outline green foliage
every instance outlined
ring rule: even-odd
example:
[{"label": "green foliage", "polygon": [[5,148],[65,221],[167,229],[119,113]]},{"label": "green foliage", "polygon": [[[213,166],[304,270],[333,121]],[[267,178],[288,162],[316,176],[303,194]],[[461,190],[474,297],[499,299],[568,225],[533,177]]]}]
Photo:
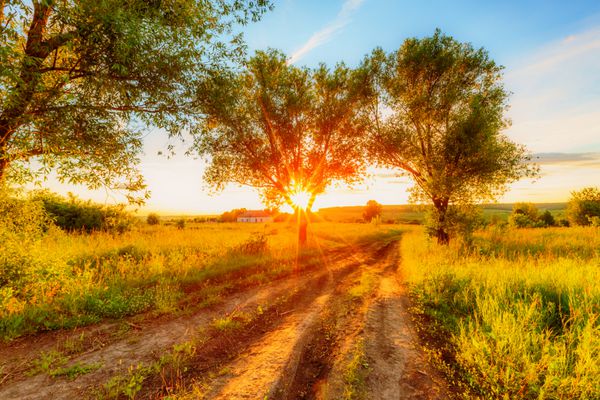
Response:
[{"label": "green foliage", "polygon": [[[180,136],[193,122],[192,110],[189,104],[199,81],[239,60],[245,50],[240,36],[234,33],[235,25],[257,20],[270,6],[269,0],[181,0],[167,1],[123,0],[41,1],[12,0],[0,5],[0,111],[0,182],[9,171],[12,178],[21,182],[54,169],[61,180],[71,183],[85,183],[91,188],[106,186],[125,190],[133,201],[143,201],[145,186],[137,168],[142,147],[140,123],[166,129],[170,136]],[[33,157],[39,161],[40,168],[34,170],[29,162]]]},{"label": "green foliage", "polygon": [[369,200],[366,205],[362,214],[363,218],[366,222],[371,222],[372,219],[376,217],[381,217],[382,211],[382,205],[377,202],[378,201],[373,200]]},{"label": "green foliage", "polygon": [[310,193],[309,210],[316,195],[321,194],[333,181],[353,182],[361,178],[366,166],[363,148],[367,124],[366,109],[370,95],[367,70],[363,68],[353,70],[342,64],[330,69],[323,65],[313,69],[297,67],[289,63],[286,55],[274,50],[259,51],[246,62],[243,70],[237,73],[222,73],[200,86],[197,107],[205,117],[201,132],[196,137],[196,147],[199,153],[207,157],[209,163],[204,179],[217,190],[232,182],[258,188],[266,203],[275,206],[285,202],[296,208],[291,197],[297,192]]},{"label": "green foliage", "polygon": [[42,203],[44,208],[48,215],[58,227],[68,231],[80,231],[91,232],[95,230],[101,230],[119,233],[122,233],[130,229],[133,222],[131,215],[125,210],[123,205],[102,205],[96,204],[90,201],[83,201],[70,194],[68,199],[47,191],[40,191],[33,194],[33,199]]},{"label": "green foliage", "polygon": [[[445,215],[451,205],[462,205],[495,198],[505,190],[508,184],[526,176],[535,175],[536,169],[525,163],[528,158],[525,148],[512,142],[502,131],[509,125],[504,116],[508,97],[501,80],[502,68],[492,61],[485,49],[474,49],[469,43],[461,43],[437,30],[432,37],[407,39],[398,51],[388,55],[377,49],[368,60],[368,65],[376,72],[374,84],[381,95],[381,106],[374,117],[370,148],[373,158],[382,165],[398,168],[411,176],[416,184],[412,190],[412,200],[429,202],[437,209],[436,224],[436,235],[440,243],[447,243],[449,238],[445,228]],[[384,119],[378,113],[391,109],[391,115]]]},{"label": "green foliage", "polygon": [[146,221],[148,225],[158,225],[160,222],[159,216],[158,215],[154,213],[151,213],[147,215]]},{"label": "green foliage", "polygon": [[431,206],[427,211],[425,221],[426,232],[431,237],[438,237],[439,231],[441,229],[448,234],[449,238],[453,238],[457,239],[464,245],[468,247],[471,246],[473,239],[473,234],[475,230],[483,226],[484,222],[482,216],[481,209],[474,206],[462,205],[464,206],[450,206],[446,212],[441,214],[437,208]]},{"label": "green foliage", "polygon": [[543,225],[547,227],[556,226],[557,224],[555,219],[551,212],[547,210],[540,216],[539,220]]},{"label": "green foliage", "polygon": [[547,210],[540,215],[536,206],[532,203],[523,203],[515,203],[513,207],[513,211],[509,218],[509,224],[514,227],[519,228],[538,228],[555,226],[556,222],[551,212]]},{"label": "green foliage", "polygon": [[592,217],[600,217],[600,188],[589,187],[583,189],[580,191],[573,191],[567,206],[567,215],[570,222],[574,225],[586,226],[592,224]]},{"label": "green foliage", "polygon": [[51,223],[45,211],[41,202],[18,197],[14,193],[3,187],[0,187],[0,303],[0,318],[5,310],[22,307],[20,303],[10,300],[14,291],[11,285],[14,282],[19,282],[27,279],[27,275],[32,273],[29,268],[35,266],[37,253],[35,250],[45,231],[49,229]]},{"label": "green foliage", "polygon": [[84,364],[75,363],[75,364],[69,367],[65,367],[59,368],[49,371],[49,376],[54,377],[64,376],[70,379],[74,379],[81,375],[84,375],[97,370],[102,367],[102,363]]}]

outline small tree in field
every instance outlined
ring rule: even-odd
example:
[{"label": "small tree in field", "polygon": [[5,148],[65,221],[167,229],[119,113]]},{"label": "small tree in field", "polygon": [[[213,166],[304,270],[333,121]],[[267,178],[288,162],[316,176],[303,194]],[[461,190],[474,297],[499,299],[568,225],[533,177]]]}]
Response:
[{"label": "small tree in field", "polygon": [[159,216],[158,215],[154,213],[151,213],[147,215],[146,221],[148,225],[158,225],[160,222]]},{"label": "small tree in field", "polygon": [[535,174],[535,169],[524,163],[528,158],[525,148],[512,142],[501,131],[509,125],[503,115],[507,105],[507,94],[501,82],[501,68],[492,61],[484,49],[475,49],[469,44],[459,42],[437,30],[433,36],[422,39],[407,39],[398,51],[388,55],[379,50],[374,52],[369,61],[372,67],[379,72],[377,82],[381,92],[381,105],[374,114],[371,153],[376,161],[385,166],[399,168],[412,177],[416,185],[412,188],[412,200],[432,203],[432,231],[439,244],[449,244],[449,227],[454,223],[447,218],[457,212],[448,213],[450,209],[480,201],[493,199],[503,192],[508,184],[521,178]]},{"label": "small tree in field", "polygon": [[279,52],[271,50],[264,52],[260,51],[247,62],[245,69],[235,74],[221,74],[199,90],[198,107],[206,117],[202,134],[197,136],[197,148],[210,162],[205,174],[205,180],[218,190],[229,182],[258,188],[267,205],[277,206],[285,202],[297,210],[300,219],[299,239],[302,244],[306,239],[307,217],[316,196],[322,193],[332,182],[341,181],[352,183],[360,178],[365,169],[364,136],[368,123],[364,110],[370,95],[367,70],[360,68],[353,70],[341,64],[331,70],[322,65],[315,69],[300,68],[288,64],[285,56]]},{"label": "small tree in field", "polygon": [[[85,183],[92,189],[102,186],[115,187],[134,194],[146,188],[137,167],[139,155],[142,149],[140,123],[163,128],[177,137],[191,122],[189,102],[196,81],[204,78],[211,70],[224,68],[243,54],[243,45],[239,37],[229,37],[234,24],[256,20],[269,6],[268,0],[174,0],[170,1],[122,0],[81,0],[75,1],[53,0],[0,0],[0,183],[8,176],[18,183],[31,179],[33,174],[44,174],[53,168],[61,180],[71,183]],[[30,167],[32,158],[41,163],[40,169]]]},{"label": "small tree in field", "polygon": [[363,218],[366,222],[370,222],[373,218],[380,217],[381,217],[382,209],[382,205],[377,202],[378,201],[373,200],[369,200],[367,203],[363,212]]},{"label": "small tree in field", "polygon": [[569,220],[572,224],[586,226],[592,224],[594,217],[600,217],[600,188],[589,187],[583,189],[580,191],[574,191],[571,193],[571,197],[567,205],[567,215]]}]

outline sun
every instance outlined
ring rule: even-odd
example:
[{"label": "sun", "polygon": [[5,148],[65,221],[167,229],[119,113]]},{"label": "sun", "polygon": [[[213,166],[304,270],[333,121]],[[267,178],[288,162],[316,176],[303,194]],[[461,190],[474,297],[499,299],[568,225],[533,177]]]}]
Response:
[{"label": "sun", "polygon": [[302,209],[307,209],[311,198],[311,194],[309,192],[300,190],[295,192],[290,195],[290,198],[295,207]]}]

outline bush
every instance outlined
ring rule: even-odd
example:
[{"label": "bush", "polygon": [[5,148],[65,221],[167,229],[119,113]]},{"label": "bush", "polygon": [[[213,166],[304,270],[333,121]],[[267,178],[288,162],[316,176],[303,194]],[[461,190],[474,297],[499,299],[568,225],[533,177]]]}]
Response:
[{"label": "bush", "polygon": [[540,218],[540,222],[542,222],[544,226],[548,226],[548,227],[552,226],[556,226],[556,222],[554,217],[553,216],[550,212],[551,211],[546,210],[541,216]]},{"label": "bush", "polygon": [[153,213],[151,213],[147,216],[146,221],[148,225],[158,225],[160,222],[160,220],[157,214]]},{"label": "bush", "polygon": [[571,198],[567,205],[567,215],[570,222],[574,225],[578,225],[587,226],[591,224],[593,217],[600,217],[600,188],[589,187],[579,191],[575,191],[571,193]]},{"label": "bush", "polygon": [[367,203],[363,212],[363,218],[366,222],[370,222],[375,218],[381,217],[382,211],[382,205],[377,202],[378,201],[373,200],[369,200]]},{"label": "bush", "polygon": [[48,215],[58,227],[70,232],[75,231],[81,231],[90,232],[98,230],[121,233],[130,229],[132,224],[133,220],[129,213],[125,211],[124,206],[120,205],[109,206],[96,204],[90,201],[82,201],[70,193],[68,199],[48,191],[39,191],[33,195],[33,199],[42,203],[45,210]]},{"label": "bush", "polygon": [[[27,266],[32,265],[32,249],[51,225],[41,202],[18,198],[13,196],[5,189],[0,188],[0,242],[2,250],[0,254],[0,288],[22,279],[27,272]],[[2,299],[9,296],[0,296],[0,309],[4,308]],[[7,288],[5,294],[12,289]]]},{"label": "bush", "polygon": [[268,249],[268,241],[266,235],[261,233],[262,234],[254,234],[246,241],[237,247],[235,248],[235,252],[247,255],[257,255],[266,253]]},{"label": "bush", "polygon": [[519,228],[540,228],[554,226],[556,225],[556,221],[550,211],[546,210],[543,214],[539,215],[537,207],[532,203],[515,203],[513,207],[513,211],[509,218],[509,224],[514,227]]},{"label": "bush", "polygon": [[178,219],[175,223],[176,228],[177,226],[177,229],[184,229],[185,227],[185,219],[181,218],[182,219]]}]

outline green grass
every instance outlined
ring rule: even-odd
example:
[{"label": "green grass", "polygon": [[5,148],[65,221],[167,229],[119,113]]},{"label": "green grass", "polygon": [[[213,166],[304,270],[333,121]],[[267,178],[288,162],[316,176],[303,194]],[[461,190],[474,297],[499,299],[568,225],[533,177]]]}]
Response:
[{"label": "green grass", "polygon": [[[384,205],[382,211],[381,222],[389,222],[411,224],[420,224],[424,222],[425,214],[423,208],[415,205]],[[345,207],[338,207],[322,208],[317,212],[318,216],[328,221],[337,222],[358,222],[362,220],[362,214],[364,210],[364,206],[349,206]],[[483,217],[489,221],[494,215],[501,220],[507,221],[514,205],[510,203],[504,204],[486,204],[481,206]],[[565,218],[566,203],[540,203],[536,205],[540,213],[549,210],[557,218]]]},{"label": "green grass", "polygon": [[41,331],[76,327],[148,312],[159,314],[179,312],[183,306],[207,306],[220,301],[222,294],[240,282],[247,285],[256,285],[294,271],[298,256],[309,264],[311,258],[317,258],[322,250],[348,245],[364,235],[373,235],[389,228],[358,224],[315,223],[310,226],[309,244],[303,252],[298,252],[296,226],[286,223],[258,224],[214,223],[190,223],[183,229],[163,225],[155,226],[140,225],[136,230],[118,235],[99,232],[89,234],[65,233],[57,229],[51,229],[40,238],[32,239],[23,244],[16,239],[12,245],[0,250],[0,266],[12,273],[5,281],[0,280],[0,338],[9,339]]},{"label": "green grass", "polygon": [[466,398],[503,399],[600,399],[600,250],[600,230],[593,228],[556,228],[539,230],[490,230],[477,235],[474,249],[466,255],[459,247],[442,248],[425,239],[420,229],[404,236],[402,244],[403,268],[411,286],[411,293],[417,304],[416,312],[429,317],[429,333],[436,332],[438,345],[431,348],[431,354],[450,353],[437,359]]}]

